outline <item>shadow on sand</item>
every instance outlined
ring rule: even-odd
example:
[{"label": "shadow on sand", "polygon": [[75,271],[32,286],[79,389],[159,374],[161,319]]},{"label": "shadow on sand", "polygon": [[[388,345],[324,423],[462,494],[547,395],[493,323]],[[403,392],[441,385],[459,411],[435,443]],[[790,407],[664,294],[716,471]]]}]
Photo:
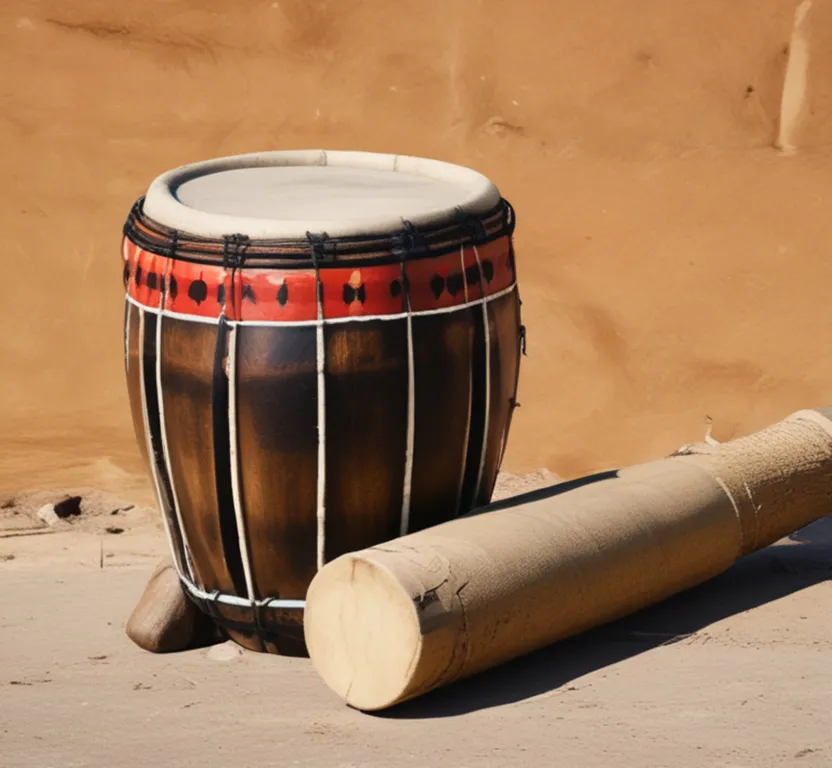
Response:
[{"label": "shadow on sand", "polygon": [[506,498],[472,510],[462,517],[472,516],[488,512],[502,510],[530,502],[554,497],[577,488],[618,477],[618,470],[608,470],[566,481],[532,491]]},{"label": "shadow on sand", "polygon": [[[775,600],[832,578],[832,517],[826,517],[761,551],[744,557],[727,571],[706,583],[623,619],[551,646],[524,657],[377,714],[381,717],[409,719],[447,717],[515,702],[557,689],[586,674],[669,643],[676,642],[720,620]],[[545,495],[570,489],[559,486],[544,491]],[[594,476],[593,480],[607,479],[616,473],[605,473],[605,478]],[[524,500],[540,491],[520,497]],[[488,509],[506,503],[499,502]]]}]

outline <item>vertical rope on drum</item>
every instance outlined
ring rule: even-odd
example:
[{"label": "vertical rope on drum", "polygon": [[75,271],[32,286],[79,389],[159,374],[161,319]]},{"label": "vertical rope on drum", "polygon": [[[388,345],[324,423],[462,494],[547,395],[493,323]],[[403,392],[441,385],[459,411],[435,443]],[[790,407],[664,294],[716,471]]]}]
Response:
[{"label": "vertical rope on drum", "polygon": [[316,509],[317,532],[316,547],[316,568],[321,569],[325,563],[326,529],[326,411],[325,388],[325,362],[326,356],[324,330],[323,285],[321,280],[319,261],[325,252],[327,235],[318,238],[308,231],[307,236],[310,244],[315,276],[316,304],[316,368],[317,390],[317,427],[318,447]]},{"label": "vertical rope on drum", "polygon": [[[234,324],[229,330],[227,355],[229,388],[228,407],[229,444],[232,496],[235,515],[237,523],[240,553],[249,600],[254,604],[256,597],[256,592],[254,586],[243,508],[239,470],[239,456],[236,383],[237,379],[237,337],[238,327]],[[232,276],[232,293],[234,279]]]},{"label": "vertical rope on drum", "polygon": [[465,304],[469,304],[469,296],[467,275],[467,271],[465,266],[464,243],[460,247],[460,256],[461,272],[463,280],[464,296]]},{"label": "vertical rope on drum", "polygon": [[[235,323],[230,326],[227,338],[226,371],[228,386],[227,416],[229,447],[229,460],[232,502],[237,528],[238,545],[248,599],[254,607],[257,595],[254,585],[243,506],[239,466],[239,448],[237,406],[237,341],[238,327]],[[237,301],[238,268],[243,265],[248,240],[243,236],[226,237],[224,253],[224,268],[231,268],[231,281],[225,298],[226,303],[230,297],[233,320],[241,320],[241,309]],[[225,302],[222,310],[225,315]]]},{"label": "vertical rope on drum", "polygon": [[424,255],[428,250],[423,236],[416,231],[410,221],[403,220],[403,232],[395,237],[392,253],[400,259],[400,275],[402,295],[402,309],[405,314],[407,354],[407,398],[405,460],[400,521],[400,535],[406,535],[410,529],[410,520],[415,444],[415,371],[413,329],[413,316],[409,282],[406,271],[406,262],[408,257]]},{"label": "vertical rope on drum", "polygon": [[[462,452],[462,466],[459,479],[459,485],[457,491],[455,506],[455,514],[459,514],[462,501],[467,464],[468,447],[470,438],[469,430],[467,427]],[[468,304],[470,299],[469,297],[467,275],[465,265],[464,243],[460,245],[460,260],[463,278],[465,303]],[[473,357],[469,366],[469,419],[470,417],[470,382],[473,375]]]},{"label": "vertical rope on drum", "polygon": [[125,318],[124,341],[125,373],[129,375],[130,365],[130,356],[129,352],[130,342],[130,330],[131,306],[130,302],[125,301]]},{"label": "vertical rope on drum", "polygon": [[[459,515],[461,511],[463,502],[463,496],[465,492],[465,482],[468,469],[468,457],[470,438],[470,426],[472,395],[472,389],[471,384],[474,374],[474,359],[472,354],[470,358],[469,373],[468,418],[468,425],[466,428],[464,441],[462,449],[462,462],[455,504],[455,516]],[[468,288],[467,271],[466,273],[465,262],[464,243],[460,245],[460,263],[462,272],[463,280],[465,304],[468,305],[470,298]]]},{"label": "vertical rope on drum", "polygon": [[404,307],[407,314],[406,320],[408,387],[407,402],[407,416],[405,468],[403,487],[403,495],[400,526],[400,535],[404,536],[409,532],[414,456],[415,428],[415,377],[413,331],[413,321],[408,281],[406,276],[405,261],[401,262],[401,275]]},{"label": "vertical rope on drum", "polygon": [[325,562],[326,515],[325,502],[326,470],[326,452],[325,443],[326,439],[325,408],[325,354],[323,324],[319,323],[316,328],[317,399],[318,407],[318,447],[317,490],[316,505],[317,535],[316,560],[318,569],[322,568]]},{"label": "vertical rope on drum", "polygon": [[485,394],[483,436],[480,460],[474,491],[474,499],[476,500],[481,484],[487,455],[490,414],[491,386],[490,377],[491,373],[490,368],[490,331],[488,311],[488,304],[485,300],[486,296],[485,279],[477,247],[474,243],[472,246],[477,264],[481,291],[484,334],[485,378]]},{"label": "vertical rope on drum", "polygon": [[155,373],[157,397],[157,407],[159,415],[159,428],[163,458],[175,516],[186,568],[191,581],[196,584],[196,578],[180,506],[170,459],[165,416],[163,383],[162,378],[162,336],[165,298],[170,281],[177,244],[177,234],[174,230],[172,237],[171,250],[167,275],[159,275],[160,282],[159,311],[156,322],[155,355]]},{"label": "vertical rope on drum", "polygon": [[222,287],[221,309],[219,314],[212,372],[211,395],[211,409],[215,489],[221,550],[224,560],[224,566],[235,595],[240,596],[248,592],[240,544],[240,535],[231,468],[231,436],[228,416],[230,396],[227,363],[228,346],[230,327],[226,314],[229,294],[233,292],[233,284],[226,285],[230,267],[230,244],[227,237],[223,255],[223,281],[218,287]]},{"label": "vertical rope on drum", "polygon": [[[124,339],[125,373],[129,375],[130,358],[129,354],[130,336],[130,320],[131,314],[129,301],[125,301],[125,318]],[[122,252],[124,262],[125,290],[127,296],[127,286],[129,279],[129,241],[125,234],[123,239]]]},{"label": "vertical rope on drum", "polygon": [[139,319],[138,338],[137,342],[142,414],[148,462],[157,500],[159,506],[167,540],[170,548],[172,560],[180,580],[184,580],[184,574],[168,518],[165,511],[160,479],[158,475],[158,468],[155,461],[151,436],[144,370],[145,311],[138,307]]}]

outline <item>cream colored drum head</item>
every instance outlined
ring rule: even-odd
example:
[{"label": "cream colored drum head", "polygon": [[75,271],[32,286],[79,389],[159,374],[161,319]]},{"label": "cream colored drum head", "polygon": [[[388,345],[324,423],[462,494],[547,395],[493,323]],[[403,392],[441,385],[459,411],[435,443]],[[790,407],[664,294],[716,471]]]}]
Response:
[{"label": "cream colored drum head", "polygon": [[373,153],[320,151],[316,150],[241,155],[184,166],[159,176],[150,186],[144,204],[144,213],[162,225],[197,236],[218,237],[233,233],[261,239],[303,238],[307,232],[325,232],[332,237],[351,235],[384,234],[400,230],[405,220],[415,225],[438,226],[453,220],[457,210],[475,214],[487,213],[500,203],[500,192],[486,177],[468,168],[429,159]]}]

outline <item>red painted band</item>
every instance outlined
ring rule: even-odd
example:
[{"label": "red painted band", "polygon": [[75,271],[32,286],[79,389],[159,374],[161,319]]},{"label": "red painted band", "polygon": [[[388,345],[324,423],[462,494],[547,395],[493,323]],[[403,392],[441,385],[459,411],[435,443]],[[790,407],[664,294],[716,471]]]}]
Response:
[{"label": "red painted band", "polygon": [[[127,294],[138,303],[153,309],[163,309],[186,315],[217,318],[224,308],[227,319],[246,321],[313,321],[317,319],[315,270],[285,270],[242,267],[236,270],[178,260],[144,251],[126,237],[123,242],[124,280]],[[405,290],[409,291],[411,311],[421,311],[458,306],[499,292],[514,283],[514,270],[509,236],[505,236],[478,247],[466,246],[461,257],[459,251],[404,263],[406,285],[402,285],[402,266],[397,263],[358,268],[325,266],[319,270],[323,291],[323,315],[326,319],[397,314],[407,311]]]}]

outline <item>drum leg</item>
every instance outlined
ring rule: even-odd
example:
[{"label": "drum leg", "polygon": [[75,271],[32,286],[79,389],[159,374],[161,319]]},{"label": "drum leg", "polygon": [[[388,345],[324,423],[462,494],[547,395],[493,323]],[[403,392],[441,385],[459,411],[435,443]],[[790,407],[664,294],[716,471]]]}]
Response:
[{"label": "drum leg", "polygon": [[145,650],[156,653],[182,651],[214,644],[223,640],[222,633],[210,618],[191,601],[183,589],[172,560],[168,557],[161,561],[151,576],[143,594],[128,620],[125,630],[129,638],[137,645]]}]

